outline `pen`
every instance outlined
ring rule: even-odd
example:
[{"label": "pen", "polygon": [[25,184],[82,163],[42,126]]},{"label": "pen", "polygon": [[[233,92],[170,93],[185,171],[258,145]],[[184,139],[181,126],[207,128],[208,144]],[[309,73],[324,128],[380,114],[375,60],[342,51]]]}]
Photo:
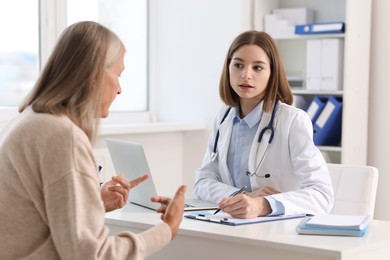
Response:
[{"label": "pen", "polygon": [[[99,164],[98,166],[98,170],[99,174],[100,174],[103,168],[102,165]],[[102,186],[103,182],[102,180],[99,180],[99,185]],[[101,179],[103,178],[98,178]]]},{"label": "pen", "polygon": [[[246,190],[247,186],[242,187],[240,190],[239,190],[231,194],[229,197],[233,197],[240,194],[245,193],[245,188]],[[221,209],[217,209],[214,213],[214,215],[218,213]]]}]

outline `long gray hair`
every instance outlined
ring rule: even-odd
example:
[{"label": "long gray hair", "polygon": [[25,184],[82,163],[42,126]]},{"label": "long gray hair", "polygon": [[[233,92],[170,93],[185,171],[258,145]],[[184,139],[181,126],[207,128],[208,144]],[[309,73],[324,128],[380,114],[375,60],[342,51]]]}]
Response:
[{"label": "long gray hair", "polygon": [[64,30],[32,90],[21,104],[18,112],[22,112],[27,106],[31,106],[34,111],[40,113],[49,113],[57,115],[66,115],[85,132],[91,141],[95,138],[101,112],[102,95],[103,91],[102,81],[105,70],[122,58],[125,52],[125,48],[118,36],[105,27],[95,22],[86,21],[73,24]]}]

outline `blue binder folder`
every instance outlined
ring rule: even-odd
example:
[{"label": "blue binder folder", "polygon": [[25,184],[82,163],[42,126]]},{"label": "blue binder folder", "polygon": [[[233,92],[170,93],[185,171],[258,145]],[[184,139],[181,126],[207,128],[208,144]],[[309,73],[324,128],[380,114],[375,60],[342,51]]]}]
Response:
[{"label": "blue binder folder", "polygon": [[345,31],[345,23],[343,22],[330,22],[326,23],[314,23],[310,24],[296,25],[295,28],[295,34],[316,34],[337,33],[344,33]]},{"label": "blue binder folder", "polygon": [[328,98],[324,97],[315,96],[309,106],[306,111],[313,123],[313,125],[320,114],[325,105],[327,101],[327,99]]},{"label": "blue binder folder", "polygon": [[338,97],[330,96],[324,107],[315,122],[313,128],[314,132],[313,137],[315,145],[340,145],[341,137],[342,115],[342,98]]}]

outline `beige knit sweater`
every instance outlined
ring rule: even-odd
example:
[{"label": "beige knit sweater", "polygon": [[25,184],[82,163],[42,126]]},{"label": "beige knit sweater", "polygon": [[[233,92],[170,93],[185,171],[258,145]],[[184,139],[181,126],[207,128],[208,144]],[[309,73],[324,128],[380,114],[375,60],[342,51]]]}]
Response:
[{"label": "beige knit sweater", "polygon": [[96,167],[92,152],[92,146],[84,132],[65,116],[54,116],[49,114],[37,113],[28,108],[0,131],[0,259],[83,259],[142,259],[167,245],[171,239],[171,232],[168,224],[162,223],[144,232],[137,234],[129,232],[123,232],[115,236],[108,236],[108,229],[104,224],[104,217],[105,211],[101,200]]}]

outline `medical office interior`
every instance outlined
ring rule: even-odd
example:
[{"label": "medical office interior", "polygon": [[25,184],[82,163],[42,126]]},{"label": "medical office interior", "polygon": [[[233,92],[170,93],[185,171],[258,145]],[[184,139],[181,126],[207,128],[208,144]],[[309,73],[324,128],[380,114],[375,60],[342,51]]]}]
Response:
[{"label": "medical office interior", "polygon": [[[149,7],[148,83],[148,122],[122,119],[120,124],[106,123],[102,125],[94,149],[97,160],[103,166],[102,179],[106,180],[115,173],[105,141],[106,138],[116,138],[141,143],[144,147],[157,190],[161,195],[171,195],[181,183],[188,185],[187,195],[190,196],[195,177],[195,169],[201,165],[207,142],[214,120],[222,104],[219,98],[218,87],[220,74],[227,49],[234,37],[243,31],[251,29],[265,30],[264,16],[271,13],[273,9],[303,7],[314,9],[314,14],[318,22],[341,20],[346,24],[344,43],[342,84],[336,94],[343,97],[342,139],[339,148],[324,148],[323,152],[327,162],[375,166],[379,172],[379,179],[374,218],[382,220],[390,220],[390,210],[386,203],[390,193],[390,165],[388,147],[390,147],[390,124],[387,119],[390,76],[388,62],[390,58],[390,36],[387,28],[390,21],[390,2],[386,0],[332,0],[328,1],[314,0],[211,0],[149,0]],[[286,55],[284,63],[294,67],[297,62],[298,76],[305,73],[298,68],[306,59],[297,48],[299,41],[291,41],[277,40]],[[135,88],[139,86],[122,86],[124,92],[128,88]],[[131,56],[127,55],[126,59],[131,60]]]},{"label": "medical office interior", "polygon": [[[345,19],[348,33],[348,21],[356,36],[345,47],[344,83],[350,84],[343,91],[344,102],[342,140],[342,149],[324,153],[329,162],[376,166],[379,172],[379,181],[374,219],[390,220],[390,212],[386,202],[390,194],[390,167],[386,150],[390,143],[390,139],[387,134],[390,127],[386,119],[386,100],[389,93],[387,63],[390,57],[389,43],[390,37],[386,32],[386,25],[389,21],[385,10],[390,10],[390,3],[384,0],[334,1],[280,1],[252,0],[238,1],[232,0],[200,1],[190,0],[184,1],[174,0],[154,2],[152,10],[155,41],[152,46],[153,62],[151,69],[153,93],[152,97],[154,118],[158,121],[147,127],[149,133],[135,132],[114,137],[140,142],[144,145],[157,190],[163,194],[171,194],[181,182],[189,186],[188,196],[194,181],[194,171],[201,163],[214,118],[221,105],[218,92],[219,78],[225,54],[233,38],[242,31],[250,29],[264,30],[263,16],[278,7],[293,7],[312,6],[318,10],[318,16],[323,15],[322,19]],[[107,155],[104,146],[104,134],[96,147],[98,153]],[[163,126],[164,122],[182,122],[170,129]],[[298,56],[292,56],[297,59],[303,59]]]}]

